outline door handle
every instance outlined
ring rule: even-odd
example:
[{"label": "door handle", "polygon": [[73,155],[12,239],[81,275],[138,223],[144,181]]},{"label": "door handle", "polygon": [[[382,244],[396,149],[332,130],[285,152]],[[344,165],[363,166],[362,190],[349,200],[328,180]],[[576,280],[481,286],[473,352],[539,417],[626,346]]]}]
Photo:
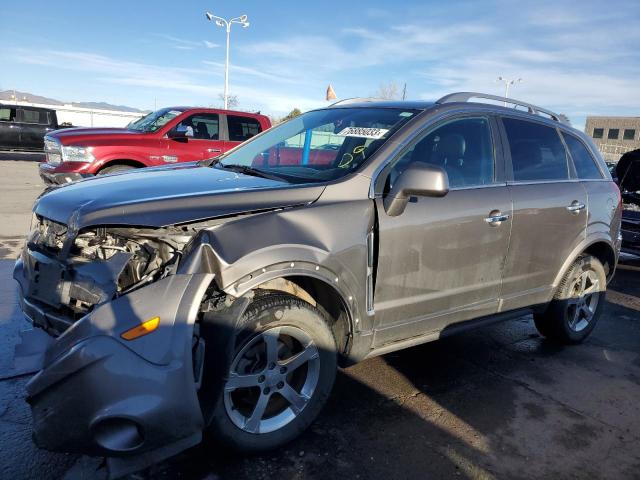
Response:
[{"label": "door handle", "polygon": [[502,222],[506,221],[510,218],[510,214],[504,214],[491,212],[490,216],[485,218],[485,222],[492,226],[499,226]]},{"label": "door handle", "polygon": [[218,153],[222,151],[220,148],[209,148],[208,147],[207,152],[212,153]]},{"label": "door handle", "polygon": [[586,205],[580,202],[576,201],[575,201],[570,205],[565,208],[570,212],[574,214],[579,214],[581,210],[585,209]]}]

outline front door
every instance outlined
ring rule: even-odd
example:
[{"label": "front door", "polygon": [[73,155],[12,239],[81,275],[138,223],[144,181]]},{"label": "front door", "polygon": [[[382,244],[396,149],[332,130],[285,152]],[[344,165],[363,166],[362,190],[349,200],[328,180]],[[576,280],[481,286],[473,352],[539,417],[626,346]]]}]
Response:
[{"label": "front door", "polygon": [[502,119],[511,159],[512,180],[508,182],[514,205],[512,235],[503,282],[503,311],[547,302],[551,298],[554,281],[572,252],[586,237],[588,194],[576,177],[557,129],[535,121],[506,117]]},{"label": "front door", "polygon": [[22,107],[17,110],[17,117],[20,127],[20,148],[27,150],[35,150],[42,151],[44,148],[44,135],[51,131],[50,124],[49,112],[45,110],[33,109]]},{"label": "front door", "polygon": [[510,194],[505,184],[501,182],[501,171],[492,139],[496,136],[492,118],[482,116],[457,118],[431,128],[416,142],[405,150],[383,174],[384,190],[388,191],[405,168],[413,162],[425,162],[443,167],[447,171],[451,191],[443,198],[414,197],[402,214],[392,218],[385,213],[382,196],[376,199],[379,222],[379,252],[373,304],[376,318],[375,346],[444,329],[450,324],[497,312],[504,263],[508,248],[512,208]]},{"label": "front door", "polygon": [[220,119],[218,114],[212,113],[198,113],[190,116],[180,122],[175,128],[185,132],[186,137],[175,139],[169,139],[169,151],[166,155],[170,156],[172,161],[184,162],[201,160],[219,156],[223,152],[224,146],[224,141],[220,139]]}]

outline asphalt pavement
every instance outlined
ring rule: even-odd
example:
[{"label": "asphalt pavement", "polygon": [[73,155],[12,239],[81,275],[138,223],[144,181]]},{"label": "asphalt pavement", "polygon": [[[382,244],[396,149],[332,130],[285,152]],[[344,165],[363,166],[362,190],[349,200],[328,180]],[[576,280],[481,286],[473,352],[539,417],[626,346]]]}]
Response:
[{"label": "asphalt pavement", "polygon": [[[609,289],[605,311],[587,343],[565,348],[549,343],[538,335],[529,316],[366,361],[341,371],[327,407],[308,432],[282,450],[259,456],[234,456],[207,442],[131,478],[230,479],[401,479],[468,478],[629,479],[640,477],[640,274],[640,259],[628,257],[623,261]],[[23,234],[28,229],[31,203],[41,190],[34,162],[0,162],[0,243],[0,447],[0,479],[102,478],[97,471],[101,460],[40,451],[31,442],[30,412],[23,398],[23,387],[30,377],[14,361],[14,347],[19,343],[20,331],[28,328],[18,309],[11,270]]]}]

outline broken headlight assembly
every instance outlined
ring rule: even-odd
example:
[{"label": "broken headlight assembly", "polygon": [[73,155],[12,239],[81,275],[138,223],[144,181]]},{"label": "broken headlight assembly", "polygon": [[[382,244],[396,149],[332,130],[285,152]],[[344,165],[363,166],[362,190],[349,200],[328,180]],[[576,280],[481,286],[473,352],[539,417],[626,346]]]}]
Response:
[{"label": "broken headlight assembly", "polygon": [[38,217],[29,237],[28,245],[30,253],[24,253],[23,258],[28,279],[27,296],[54,309],[57,313],[72,322],[91,311],[96,305],[110,301],[133,290],[165,277],[175,271],[185,245],[191,238],[194,232],[185,227],[147,228],[123,227],[94,227],[83,230],[74,236],[66,225]]}]

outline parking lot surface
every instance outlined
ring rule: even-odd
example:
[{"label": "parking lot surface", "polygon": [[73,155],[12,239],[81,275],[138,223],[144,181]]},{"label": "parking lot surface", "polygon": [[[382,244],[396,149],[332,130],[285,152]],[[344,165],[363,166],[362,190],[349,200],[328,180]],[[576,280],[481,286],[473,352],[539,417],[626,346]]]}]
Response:
[{"label": "parking lot surface", "polygon": [[[560,347],[543,340],[537,333],[530,317],[491,326],[367,361],[341,371],[328,406],[306,434],[282,450],[265,455],[245,457],[230,454],[207,442],[132,478],[235,479],[321,479],[335,477],[368,479],[457,478],[547,478],[551,479],[596,478],[640,478],[640,264],[640,260],[628,257],[623,261],[610,288],[605,311],[589,340],[580,346]],[[10,270],[29,223],[31,203],[42,189],[35,162],[0,162],[0,330],[0,478],[103,478],[99,460],[39,451],[31,442],[29,409],[23,399],[23,388],[29,378],[14,361],[13,353],[21,330],[28,328],[19,311]]]}]

